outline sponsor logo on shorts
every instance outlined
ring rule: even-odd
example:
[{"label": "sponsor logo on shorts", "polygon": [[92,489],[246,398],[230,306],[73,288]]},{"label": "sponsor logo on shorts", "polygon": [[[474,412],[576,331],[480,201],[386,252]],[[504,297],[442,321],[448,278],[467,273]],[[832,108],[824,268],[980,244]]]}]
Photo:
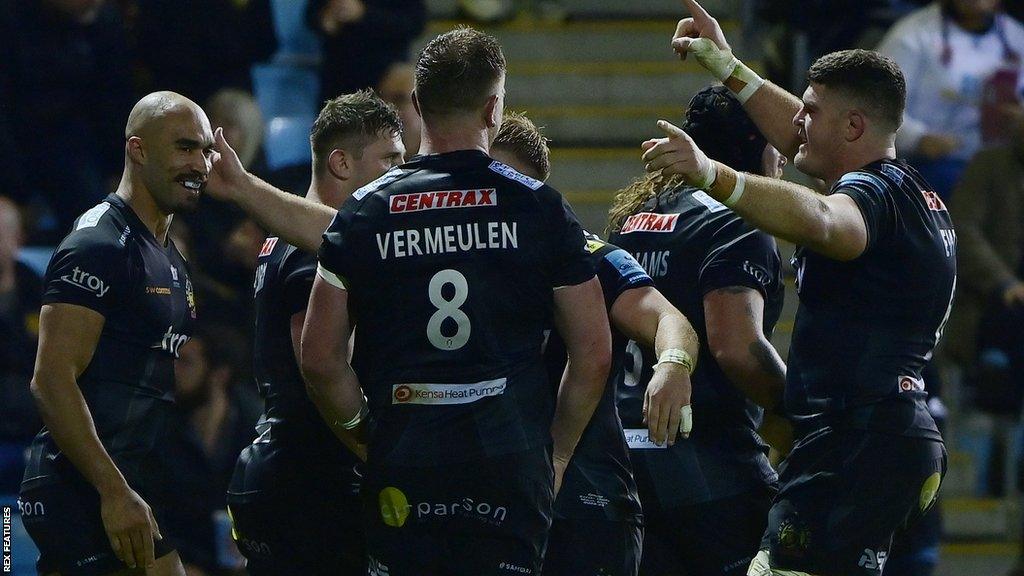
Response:
[{"label": "sponsor logo on shorts", "polygon": [[483,189],[459,190],[411,193],[407,194],[398,194],[390,197],[389,206],[389,212],[393,214],[415,212],[429,210],[455,208],[466,208],[497,205],[496,188]]},{"label": "sponsor logo on shorts", "polygon": [[387,526],[396,527],[402,527],[407,521],[411,507],[406,496],[400,489],[393,487],[385,487],[379,494],[378,498],[379,508],[382,520]]},{"label": "sponsor logo on shorts", "polygon": [[636,232],[668,233],[674,231],[680,214],[662,214],[642,212],[627,218],[622,227],[620,233],[625,234]]},{"label": "sponsor logo on shorts", "polygon": [[918,391],[917,392],[924,391],[924,381],[919,378],[915,378],[908,376],[902,376],[898,378],[898,391],[901,393]]},{"label": "sponsor logo on shorts", "polygon": [[627,444],[630,449],[665,449],[668,445],[657,445],[650,437],[649,429],[624,429],[623,431]]},{"label": "sponsor logo on shorts", "polygon": [[486,397],[498,396],[505,392],[507,378],[498,379],[466,384],[415,383],[393,385],[393,404],[446,405],[471,403]]},{"label": "sponsor logo on shorts", "polygon": [[930,508],[935,502],[941,482],[941,473],[935,472],[927,478],[922,487],[919,497],[919,509],[923,512]]},{"label": "sponsor logo on shorts", "polygon": [[780,547],[792,551],[808,549],[811,543],[811,531],[807,526],[790,519],[786,519],[781,522],[777,534],[778,543]]},{"label": "sponsor logo on shorts", "polygon": [[525,567],[504,561],[499,563],[498,568],[501,570],[507,571],[518,574],[534,574],[533,568]]},{"label": "sponsor logo on shorts", "polygon": [[26,501],[19,499],[17,502],[21,516],[26,517],[42,516],[46,514],[44,503],[37,501],[34,502],[30,501]]},{"label": "sponsor logo on shorts", "polygon": [[278,237],[268,237],[263,244],[261,249],[257,257],[265,257],[271,255],[278,241]]},{"label": "sponsor logo on shorts", "polygon": [[494,526],[499,526],[505,521],[508,511],[506,507],[492,504],[487,502],[477,501],[472,498],[467,497],[448,503],[438,503],[420,502],[415,505],[416,520],[422,520],[430,518],[459,517],[475,519]]},{"label": "sponsor logo on shorts", "polygon": [[95,294],[97,298],[102,298],[110,290],[104,281],[97,276],[82,270],[76,266],[71,273],[61,276],[61,280],[67,283],[87,291]]},{"label": "sponsor logo on shorts", "polygon": [[887,559],[887,551],[879,551],[877,552],[871,549],[865,549],[858,564],[860,567],[872,570],[884,571],[884,565]]},{"label": "sponsor logo on shorts", "polygon": [[390,574],[388,566],[387,566],[372,556],[368,555],[368,576],[389,576]]}]

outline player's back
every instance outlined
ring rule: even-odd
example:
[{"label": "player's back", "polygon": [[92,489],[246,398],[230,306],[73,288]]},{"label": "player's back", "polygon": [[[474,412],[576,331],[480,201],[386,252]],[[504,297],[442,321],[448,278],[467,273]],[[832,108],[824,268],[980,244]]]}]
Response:
[{"label": "player's back", "polygon": [[681,440],[667,450],[662,450],[645,437],[642,411],[644,391],[651,378],[656,360],[652,353],[631,343],[618,390],[618,405],[627,436],[645,507],[691,504],[730,496],[776,480],[765,455],[767,448],[756,432],[761,420],[761,410],[728,379],[708,347],[703,300],[707,293],[721,288],[742,287],[756,290],[764,299],[763,325],[766,336],[770,336],[782,310],[783,294],[780,257],[771,237],[753,228],[704,192],[682,185],[649,200],[638,213],[630,216],[609,240],[629,251],[647,269],[659,291],[690,320],[700,340],[700,354],[692,379],[692,403],[696,415],[691,440]]},{"label": "player's back", "polygon": [[[292,340],[292,317],[305,311],[316,270],[315,254],[305,253],[275,237],[266,240],[259,255],[254,283],[254,378],[264,402],[264,411],[257,424],[257,438],[242,452],[229,490],[231,501],[257,500],[264,495],[277,496],[314,487],[322,498],[328,493],[352,496],[358,492],[358,477],[354,470],[359,460],[342,445],[324,421],[309,397],[297,361]],[[332,480],[325,485],[325,477]]]},{"label": "player's back", "polygon": [[355,193],[342,207],[327,233],[320,254],[321,268],[346,286],[356,334],[353,363],[370,403],[372,433],[369,450],[370,461],[409,465],[434,465],[522,451],[548,444],[553,406],[541,353],[544,329],[549,326],[555,288],[581,283],[593,277],[578,222],[558,193],[475,150],[417,157]]},{"label": "player's back", "polygon": [[912,167],[900,161],[880,160],[840,178],[832,192],[849,194],[864,213],[869,243],[863,255],[847,263],[829,259],[803,248],[794,256],[800,302],[794,329],[786,391],[786,408],[798,415],[854,416],[856,426],[934,438],[940,437],[924,405],[925,394],[920,372],[929,360],[949,313],[956,282],[956,240],[951,220],[942,201]]}]

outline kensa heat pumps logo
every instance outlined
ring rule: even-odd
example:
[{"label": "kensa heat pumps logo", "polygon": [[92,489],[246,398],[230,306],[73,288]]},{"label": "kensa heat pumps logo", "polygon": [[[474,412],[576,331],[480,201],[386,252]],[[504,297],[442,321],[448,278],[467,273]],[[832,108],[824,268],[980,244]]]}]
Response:
[{"label": "kensa heat pumps logo", "polygon": [[393,404],[447,405],[452,404],[464,404],[471,403],[483,398],[501,395],[505,392],[506,378],[466,384],[410,383],[393,385]]}]

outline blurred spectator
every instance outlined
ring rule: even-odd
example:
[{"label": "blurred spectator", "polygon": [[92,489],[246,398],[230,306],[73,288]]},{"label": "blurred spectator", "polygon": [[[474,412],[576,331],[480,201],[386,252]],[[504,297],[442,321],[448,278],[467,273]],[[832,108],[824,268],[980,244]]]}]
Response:
[{"label": "blurred spectator", "polygon": [[406,150],[406,158],[417,154],[420,144],[421,119],[412,102],[412,95],[415,85],[415,71],[412,64],[405,62],[400,62],[392,65],[388,70],[379,84],[377,92],[383,100],[393,105],[397,109],[403,125],[403,144]]},{"label": "blurred spectator", "polygon": [[148,84],[152,90],[171,90],[181,93],[198,102],[205,102],[221,88],[235,88],[252,92],[251,65],[269,59],[277,49],[269,0],[136,0],[137,8],[135,34],[139,57],[149,75]]},{"label": "blurred spectator", "polygon": [[967,162],[984,145],[996,144],[1005,139],[1004,127],[1012,124],[1014,118],[1022,114],[1019,98],[1021,83],[1021,56],[1024,52],[1024,26],[999,11],[999,0],[940,0],[912,13],[897,23],[879,46],[879,50],[897,61],[906,76],[908,96],[904,123],[897,137],[898,150],[903,154],[916,156],[914,163],[940,196],[948,199]]},{"label": "blurred spectator", "polygon": [[223,128],[225,137],[237,153],[242,164],[248,171],[260,173],[259,166],[254,167],[264,136],[264,120],[258,104],[252,94],[246,91],[232,88],[227,88],[218,91],[208,100],[204,109],[208,115],[212,126]]},{"label": "blurred spectator", "polygon": [[114,5],[103,0],[0,0],[0,111],[0,190],[22,204],[41,199],[56,219],[43,237],[30,230],[34,240],[56,241],[65,234],[76,217],[111,192],[123,167],[124,121],[134,102],[127,39],[119,12]]},{"label": "blurred spectator", "polygon": [[231,574],[241,567],[240,555],[233,548],[226,511],[226,492],[238,453],[255,438],[255,425],[260,413],[260,406],[253,390],[248,388],[246,338],[234,328],[207,324],[200,325],[195,336],[181,350],[181,356],[176,362],[176,402],[175,421],[167,428],[171,431],[162,454],[166,480],[162,497],[168,511],[161,530],[177,549],[190,576],[211,576]]},{"label": "blurred spectator", "polygon": [[20,215],[14,202],[0,196],[0,340],[3,344],[0,348],[0,494],[17,493],[24,464],[23,452],[41,426],[29,389],[33,368],[38,332],[39,309],[41,305],[41,278],[16,259],[22,243],[22,229]]},{"label": "blurred spectator", "polygon": [[952,218],[956,224],[958,247],[958,279],[957,299],[944,336],[944,349],[949,357],[965,367],[974,364],[979,324],[986,312],[995,309],[1024,309],[1024,284],[1022,275],[1024,262],[1024,163],[1024,121],[1017,121],[1015,128],[1016,139],[1013,144],[980,152],[968,166],[949,206]]},{"label": "blurred spectator", "polygon": [[306,14],[307,22],[312,29],[324,37],[323,58],[321,69],[321,101],[378,85],[392,63],[407,61],[410,43],[423,31],[426,20],[425,0],[310,0]]}]

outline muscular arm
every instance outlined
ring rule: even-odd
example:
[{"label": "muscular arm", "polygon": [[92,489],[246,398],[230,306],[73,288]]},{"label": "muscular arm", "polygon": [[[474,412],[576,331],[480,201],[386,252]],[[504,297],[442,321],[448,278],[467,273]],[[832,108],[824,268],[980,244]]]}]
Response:
[{"label": "muscular arm", "polygon": [[[306,318],[306,311],[304,310],[292,315],[290,321],[290,333],[293,352],[297,362],[301,362],[301,338]],[[338,430],[332,429],[346,447],[358,456],[365,461],[366,457],[365,449],[365,444],[361,443],[357,437],[352,431],[342,429]],[[346,358],[349,357],[347,347],[346,345]]]},{"label": "muscular arm", "polygon": [[[801,141],[796,127],[793,123],[793,119],[802,107],[801,100],[781,87],[767,81],[744,103],[744,108],[766,139],[792,163]],[[736,78],[730,76],[724,83],[730,90],[737,92],[741,89]]]},{"label": "muscular arm", "polygon": [[43,305],[40,313],[39,344],[31,390],[41,417],[57,446],[73,465],[100,494],[102,522],[115,554],[131,567],[155,565],[153,537],[159,538],[159,530],[148,506],[130,487],[99,439],[91,414],[76,381],[88,366],[97,347],[106,319],[98,312],[78,305],[56,303]]},{"label": "muscular arm", "polygon": [[336,213],[335,209],[280,190],[244,170],[235,153],[224,138],[222,129],[218,128],[215,134],[215,152],[213,160],[213,169],[210,174],[206,189],[211,198],[236,204],[264,229],[282,238],[287,242],[307,252],[316,252],[321,243],[321,235],[331,223]]},{"label": "muscular arm", "polygon": [[[680,312],[655,288],[648,286],[624,291],[615,301],[611,309],[611,321],[616,328],[629,338],[655,350],[657,356],[667,349],[682,349],[696,361],[699,353],[699,343],[697,335],[687,318]],[[657,444],[674,444],[676,435],[673,431],[679,431],[680,409],[690,403],[691,391],[690,373],[681,365],[672,363],[658,364],[645,395],[645,412],[652,437]]]},{"label": "muscular arm", "polygon": [[310,397],[323,418],[343,443],[350,445],[353,437],[360,437],[362,426],[352,430],[345,429],[342,424],[351,421],[363,408],[363,394],[357,377],[348,360],[348,344],[352,329],[349,320],[347,308],[348,290],[333,286],[318,275],[314,282],[301,335],[300,352],[300,364]]},{"label": "muscular arm", "polygon": [[786,368],[780,356],[763,333],[764,298],[753,288],[734,286],[714,290],[705,295],[703,302],[709,351],[731,382],[753,401],[771,412],[781,403],[785,384]]},{"label": "muscular arm", "polygon": [[565,344],[568,357],[566,369],[559,389],[556,410],[551,430],[553,439],[553,453],[556,469],[556,489],[560,480],[559,467],[564,471],[564,467],[569,461],[583,432],[590,420],[606,385],[611,362],[611,336],[601,288],[596,277],[581,284],[556,289],[554,293],[555,315],[555,325]]}]

